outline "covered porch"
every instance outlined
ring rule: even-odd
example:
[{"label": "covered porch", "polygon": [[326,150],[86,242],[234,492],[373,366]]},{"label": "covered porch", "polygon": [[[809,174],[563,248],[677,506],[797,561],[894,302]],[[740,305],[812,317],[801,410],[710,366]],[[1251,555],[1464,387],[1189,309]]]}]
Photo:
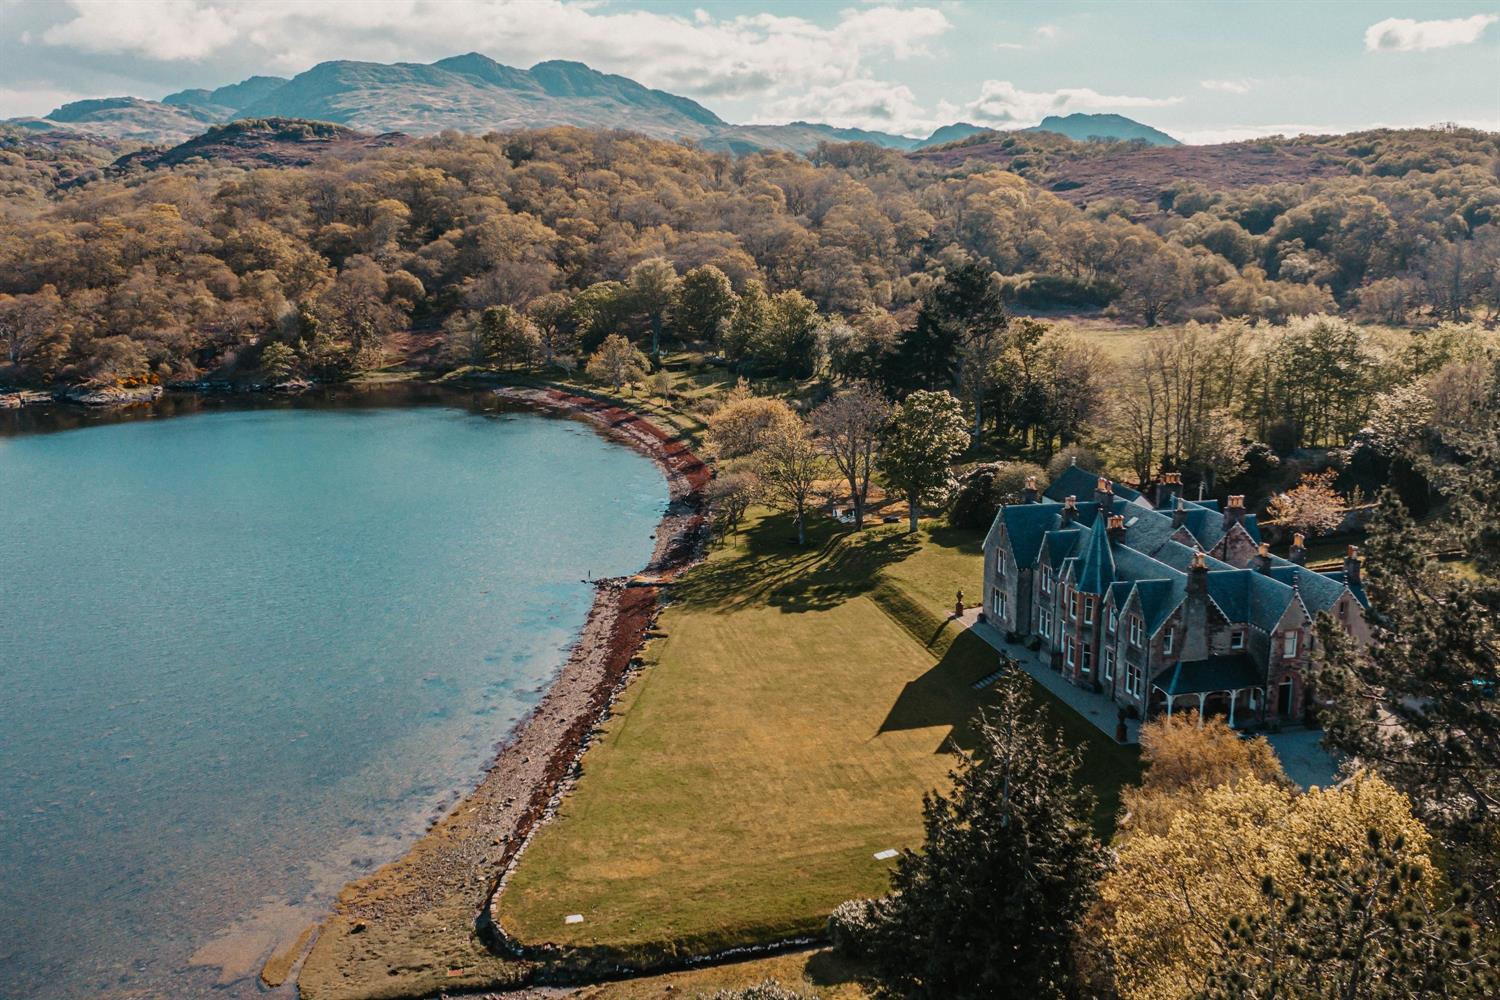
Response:
[{"label": "covered porch", "polygon": [[1226,714],[1229,727],[1257,722],[1267,694],[1263,678],[1249,657],[1243,654],[1234,654],[1178,663],[1159,674],[1152,682],[1151,714],[1172,715],[1174,711],[1197,711],[1200,725],[1209,714]]}]

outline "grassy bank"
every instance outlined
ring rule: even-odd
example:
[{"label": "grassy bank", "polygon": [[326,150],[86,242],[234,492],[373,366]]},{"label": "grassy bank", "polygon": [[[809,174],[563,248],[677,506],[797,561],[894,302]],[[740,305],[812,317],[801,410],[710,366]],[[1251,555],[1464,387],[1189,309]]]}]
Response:
[{"label": "grassy bank", "polygon": [[[818,932],[830,908],[847,898],[883,891],[890,862],[872,858],[879,850],[919,845],[922,794],[946,783],[953,748],[971,744],[973,723],[988,698],[969,686],[996,667],[993,650],[945,620],[959,586],[975,593],[980,579],[979,536],[934,529],[912,538],[889,526],[850,536],[821,524],[805,550],[790,544],[791,525],[782,517],[760,517],[683,581],[646,656],[651,667],[633,681],[600,739],[585,756],[580,783],[529,849],[501,900],[501,924],[523,944],[561,944],[579,961],[654,960]],[[1120,784],[1137,776],[1135,753],[1117,746],[1038,688],[1036,708],[1087,749],[1089,770],[1101,795],[1100,826],[1112,818]],[[564,924],[568,914],[582,914],[582,923]]]}]

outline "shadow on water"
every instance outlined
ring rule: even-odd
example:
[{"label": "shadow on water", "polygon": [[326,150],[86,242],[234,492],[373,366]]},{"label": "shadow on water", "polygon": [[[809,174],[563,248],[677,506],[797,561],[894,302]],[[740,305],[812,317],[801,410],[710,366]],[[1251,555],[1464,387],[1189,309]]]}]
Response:
[{"label": "shadow on water", "polygon": [[325,384],[295,393],[267,392],[169,391],[156,401],[117,407],[90,407],[63,402],[0,411],[0,437],[60,432],[110,424],[128,423],[215,412],[279,410],[373,410],[397,407],[431,406],[463,409],[471,413],[502,414],[529,411],[523,405],[499,399],[488,386],[459,386],[418,381]]}]

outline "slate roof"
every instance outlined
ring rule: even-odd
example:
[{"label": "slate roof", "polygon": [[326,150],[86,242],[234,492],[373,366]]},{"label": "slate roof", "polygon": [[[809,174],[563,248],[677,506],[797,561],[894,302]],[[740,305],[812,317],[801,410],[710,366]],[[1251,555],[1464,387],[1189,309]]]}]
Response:
[{"label": "slate roof", "polygon": [[1171,695],[1217,692],[1261,686],[1264,672],[1258,670],[1248,654],[1218,655],[1196,661],[1181,661],[1157,675],[1152,684]]},{"label": "slate roof", "polygon": [[1083,550],[1078,569],[1078,588],[1086,593],[1103,594],[1114,581],[1115,565],[1105,517],[1096,515]]},{"label": "slate roof", "polygon": [[[1116,608],[1124,607],[1132,592],[1138,593],[1149,632],[1154,633],[1185,598],[1186,575],[1197,550],[1175,539],[1171,512],[1155,510],[1141,493],[1115,483],[1113,501],[1105,511],[1093,498],[1098,476],[1090,471],[1071,465],[1047,488],[1040,503],[1007,505],[999,512],[1019,566],[1045,565],[1054,570],[1071,572],[1080,591],[1107,595]],[[1273,555],[1268,572],[1240,568],[1205,555],[1209,573],[1209,596],[1229,621],[1250,624],[1270,633],[1298,597],[1313,616],[1332,607],[1345,590],[1342,572],[1319,574]],[[1212,547],[1224,536],[1223,517],[1216,500],[1184,501],[1185,526],[1204,550]],[[1125,517],[1125,536],[1120,542],[1110,540],[1105,523],[1109,513]],[[1077,497],[1075,521],[1068,528],[1061,528],[1062,501],[1069,495]],[[1253,540],[1261,537],[1254,515],[1247,514],[1241,522]],[[1363,605],[1368,606],[1362,587],[1349,589]]]},{"label": "slate roof", "polygon": [[[1068,466],[1046,489],[1042,495],[1059,503],[1063,502],[1070,495],[1077,497],[1081,501],[1093,501],[1099,476],[1078,466]],[[1139,492],[1121,484],[1116,483],[1111,486],[1116,497],[1129,501],[1135,500],[1142,497]]]}]

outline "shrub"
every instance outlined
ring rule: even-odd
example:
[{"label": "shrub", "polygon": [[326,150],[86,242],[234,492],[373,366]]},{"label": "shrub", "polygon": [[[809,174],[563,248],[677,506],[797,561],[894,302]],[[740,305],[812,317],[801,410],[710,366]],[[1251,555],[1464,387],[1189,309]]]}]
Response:
[{"label": "shrub", "polygon": [[1020,502],[1027,478],[1035,477],[1041,489],[1047,481],[1046,473],[1038,466],[1020,462],[998,462],[978,466],[961,476],[949,508],[948,519],[952,527],[985,531],[989,527],[1001,505]]},{"label": "shrub", "polygon": [[740,990],[720,990],[711,995],[710,1000],[814,1000],[807,994],[796,991],[784,986],[774,979],[769,979],[761,983]]},{"label": "shrub", "polygon": [[828,917],[828,935],[833,948],[841,954],[854,958],[865,958],[873,952],[875,940],[881,927],[881,918],[877,902],[871,899],[853,899],[838,905]]}]

